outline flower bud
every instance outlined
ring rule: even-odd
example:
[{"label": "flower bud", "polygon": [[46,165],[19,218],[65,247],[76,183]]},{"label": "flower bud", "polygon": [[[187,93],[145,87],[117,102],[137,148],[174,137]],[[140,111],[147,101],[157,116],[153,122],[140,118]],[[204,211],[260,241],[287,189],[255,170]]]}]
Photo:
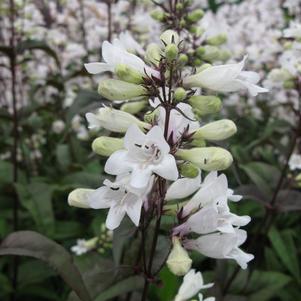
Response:
[{"label": "flower bud", "polygon": [[108,157],[109,156],[116,151],[122,149],[123,147],[123,139],[119,138],[109,137],[105,136],[101,136],[101,137],[95,139],[92,144],[92,150],[99,155]]},{"label": "flower bud", "polygon": [[89,124],[89,129],[95,129],[104,128],[110,131],[122,133],[126,132],[130,125],[135,124],[142,129],[148,128],[151,126],[146,123],[141,121],[134,116],[126,112],[125,112],[107,107],[105,107],[98,110],[97,114],[89,113],[86,114],[86,118]]},{"label": "flower bud", "polygon": [[207,39],[206,42],[210,45],[215,46],[219,46],[227,42],[227,35],[225,34],[221,34],[214,36]]},{"label": "flower bud", "polygon": [[275,68],[269,73],[269,77],[272,81],[279,82],[285,81],[287,80],[291,80],[293,78],[291,74],[288,70],[281,68]]},{"label": "flower bud", "polygon": [[218,47],[214,46],[206,45],[206,46],[198,48],[198,54],[200,58],[206,61],[213,62],[217,60],[220,60],[220,50]]},{"label": "flower bud", "polygon": [[161,10],[153,10],[150,14],[151,17],[155,20],[160,22],[163,21],[165,17],[165,13]]},{"label": "flower bud", "polygon": [[165,47],[165,56],[168,61],[172,61],[176,59],[178,55],[179,49],[178,51],[178,47],[174,44],[170,44]]},{"label": "flower bud", "polygon": [[174,44],[178,45],[178,44],[180,40],[178,33],[172,30],[166,30],[161,34],[160,39],[167,45],[174,43]]},{"label": "flower bud", "polygon": [[297,86],[296,85],[294,80],[286,80],[285,82],[284,80],[283,87],[286,89],[293,89]]},{"label": "flower bud", "polygon": [[187,64],[188,60],[189,60],[187,55],[185,54],[180,54],[178,60],[180,63],[184,65]]},{"label": "flower bud", "polygon": [[132,68],[125,64],[118,64],[115,69],[115,73],[120,80],[127,82],[136,84],[140,84],[143,83],[143,74],[136,70]]},{"label": "flower bud", "polygon": [[205,31],[204,29],[198,26],[191,26],[189,30],[189,31],[197,37],[199,37],[203,35]]},{"label": "flower bud", "polygon": [[202,169],[208,171],[214,171],[227,169],[232,163],[234,161],[230,152],[222,148],[218,147],[202,147],[204,148],[181,149],[177,151],[176,155],[181,159],[189,161],[197,166]]},{"label": "flower bud", "polygon": [[198,176],[199,172],[199,168],[190,162],[186,162],[181,164],[180,163],[179,168],[180,173],[183,177],[190,178],[194,178]]},{"label": "flower bud", "polygon": [[202,64],[201,66],[196,69],[196,73],[202,72],[203,71],[208,68],[212,66],[211,64],[205,63],[207,64]]},{"label": "flower bud", "polygon": [[203,126],[197,130],[196,131],[193,135],[193,139],[203,139],[213,141],[217,141],[226,139],[230,137],[236,133],[237,132],[237,128],[234,122],[230,120],[226,119],[222,119],[224,120],[220,120],[209,123]]},{"label": "flower bud", "polygon": [[182,246],[179,240],[179,238],[175,237],[173,237],[173,247],[166,262],[169,269],[172,273],[178,276],[182,276],[186,274],[190,269],[192,264],[192,261],[188,254],[188,253]]},{"label": "flower bud", "polygon": [[138,113],[146,107],[147,103],[147,101],[141,100],[142,101],[124,103],[121,107],[121,111],[127,112],[131,114],[136,114]]},{"label": "flower bud", "polygon": [[150,43],[152,44],[149,44],[146,50],[146,54],[145,58],[148,62],[153,64],[158,66],[161,58],[161,54],[162,52],[160,46],[154,43]]},{"label": "flower bud", "polygon": [[88,189],[78,188],[69,193],[68,198],[68,203],[71,207],[72,206],[80,208],[90,208],[88,201],[89,197],[89,194],[93,192],[95,190],[91,189]]},{"label": "flower bud", "polygon": [[125,100],[130,99],[141,96],[147,93],[147,91],[143,86],[125,82],[123,81],[112,79],[107,79],[102,81],[101,81],[98,87],[98,93],[104,97],[110,100]]},{"label": "flower bud", "polygon": [[146,112],[144,116],[144,121],[148,123],[149,124],[153,124],[156,120],[159,112],[157,108],[156,110]]},{"label": "flower bud", "polygon": [[183,101],[186,97],[187,93],[185,89],[181,87],[179,87],[175,90],[174,95],[174,99],[178,102],[179,102]]},{"label": "flower bud", "polygon": [[196,114],[197,115],[201,117],[202,116],[219,112],[221,109],[222,104],[220,99],[218,97],[214,96],[191,96],[188,101],[189,103],[193,108]]},{"label": "flower bud", "polygon": [[231,56],[231,52],[229,50],[225,49],[221,49],[219,55],[219,60],[221,61],[225,61],[229,60]]},{"label": "flower bud", "polygon": [[191,13],[187,15],[187,20],[192,23],[196,23],[197,22],[201,19],[202,19],[204,15],[204,11],[201,9],[197,9],[191,12]]}]

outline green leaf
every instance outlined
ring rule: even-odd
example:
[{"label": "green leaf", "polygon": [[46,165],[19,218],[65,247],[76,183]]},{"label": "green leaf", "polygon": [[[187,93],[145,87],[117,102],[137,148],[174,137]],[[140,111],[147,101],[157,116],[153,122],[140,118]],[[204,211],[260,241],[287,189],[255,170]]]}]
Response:
[{"label": "green leaf", "polygon": [[49,264],[52,268],[56,270],[63,279],[76,293],[81,301],[92,301],[84,284],[82,277],[73,261],[72,257],[62,246],[42,235],[36,232],[30,231],[19,231],[11,234],[4,239],[0,245],[0,255],[6,255],[29,256],[44,261]]},{"label": "green leaf", "polygon": [[248,283],[248,287],[252,289],[252,293],[249,296],[248,301],[267,301],[271,298],[276,295],[278,291],[282,289],[285,285],[289,283],[291,279],[290,277],[284,274],[278,272],[270,271],[254,271]]},{"label": "green leaf", "polygon": [[125,294],[129,292],[133,292],[142,289],[142,288],[144,284],[144,280],[142,277],[138,276],[132,276],[115,284],[108,289],[106,290],[95,298],[94,301],[104,301],[109,300],[115,297]]},{"label": "green leaf", "polygon": [[25,288],[29,286],[31,284],[40,283],[44,281],[46,279],[55,275],[57,274],[48,266],[43,262],[35,260],[29,260],[19,265],[18,280],[18,287],[21,288]]},{"label": "green leaf", "polygon": [[54,235],[55,226],[55,222],[53,210],[52,205],[52,198],[53,188],[48,184],[40,182],[33,182],[29,184],[22,184],[18,183],[15,185],[19,199],[22,205],[29,211],[37,226],[40,232],[50,235]]},{"label": "green leaf", "polygon": [[244,165],[239,166],[245,171],[245,172],[251,180],[258,188],[260,190],[267,196],[272,196],[272,192],[273,188],[275,185],[276,181],[278,181],[280,175],[279,170],[275,167],[271,165],[261,162],[252,162]]},{"label": "green leaf", "polygon": [[269,230],[268,236],[272,245],[280,260],[283,264],[290,272],[296,279],[300,280],[300,271],[297,250],[293,239],[292,232],[288,231],[281,233],[274,227]]},{"label": "green leaf", "polygon": [[277,209],[282,212],[286,212],[299,211],[301,210],[301,192],[296,190],[280,190],[280,191],[277,196],[276,202],[275,202],[277,205]]}]

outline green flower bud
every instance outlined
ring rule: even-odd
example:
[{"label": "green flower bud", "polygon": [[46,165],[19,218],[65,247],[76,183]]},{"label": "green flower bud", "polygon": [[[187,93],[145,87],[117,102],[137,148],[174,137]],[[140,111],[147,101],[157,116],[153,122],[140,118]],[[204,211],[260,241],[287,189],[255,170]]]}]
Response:
[{"label": "green flower bud", "polygon": [[203,126],[196,131],[193,135],[193,139],[203,139],[211,141],[218,141],[226,139],[232,136],[233,135],[237,132],[237,128],[234,122],[230,120],[226,119],[222,119],[224,120],[220,120],[209,123]]},{"label": "green flower bud", "polygon": [[194,58],[193,65],[197,67],[201,65],[202,64],[202,60],[201,60],[197,58],[195,60]]},{"label": "green flower bud", "polygon": [[205,47],[201,46],[197,48],[196,51],[196,55],[201,58],[202,58],[206,51]]},{"label": "green flower bud", "polygon": [[147,93],[147,90],[142,86],[118,80],[112,79],[108,79],[101,81],[98,87],[98,93],[104,97],[110,100],[125,100],[135,98],[143,95]]},{"label": "green flower bud", "polygon": [[186,274],[190,269],[192,264],[192,261],[188,254],[188,252],[182,247],[181,243],[177,237],[173,237],[173,247],[166,262],[169,269],[172,273],[178,276],[182,276]]},{"label": "green flower bud", "polygon": [[292,80],[285,80],[283,84],[283,87],[286,89],[294,89],[296,86],[294,81]]},{"label": "green flower bud", "polygon": [[132,68],[127,65],[123,64],[118,64],[115,69],[115,73],[120,80],[127,82],[136,84],[140,84],[143,83],[143,74],[136,70]]},{"label": "green flower bud", "polygon": [[188,101],[195,111],[196,114],[201,117],[202,116],[219,112],[221,110],[222,104],[221,100],[218,97],[214,96],[191,96]]},{"label": "green flower bud", "polygon": [[155,10],[151,12],[150,15],[153,19],[158,21],[160,22],[164,20],[165,18],[165,13],[161,10]]},{"label": "green flower bud", "polygon": [[148,102],[143,100],[141,101],[133,102],[129,102],[122,105],[120,109],[121,109],[121,111],[127,112],[131,114],[136,114],[138,113],[146,107],[147,103]]},{"label": "green flower bud", "polygon": [[168,61],[172,61],[176,59],[178,55],[179,49],[178,51],[178,47],[174,44],[170,44],[165,47],[165,56]]},{"label": "green flower bud", "polygon": [[274,68],[269,74],[269,78],[271,78],[271,80],[278,82],[286,81],[287,80],[291,80],[293,77],[291,73],[286,69],[280,68]]},{"label": "green flower bud", "polygon": [[160,46],[154,43],[152,43],[147,46],[145,59],[150,63],[155,65],[158,66],[161,58],[161,54],[162,52]]},{"label": "green flower bud", "polygon": [[218,147],[202,147],[204,148],[181,149],[177,151],[176,155],[180,158],[188,161],[195,164],[200,168],[207,171],[222,170],[226,169],[232,164],[233,160],[232,156],[230,152],[222,148]]},{"label": "green flower bud", "polygon": [[185,28],[187,24],[187,22],[183,19],[181,19],[179,24],[180,24],[181,29],[182,28]]},{"label": "green flower bud", "polygon": [[187,64],[188,60],[189,60],[187,55],[185,54],[180,54],[179,57],[178,61],[182,64],[184,65]]},{"label": "green flower bud", "polygon": [[180,174],[184,177],[189,178],[193,178],[197,177],[199,173],[199,169],[195,165],[190,162],[187,162],[180,164],[179,167]]},{"label": "green flower bud", "polygon": [[222,61],[226,61],[230,59],[231,57],[231,53],[230,51],[225,49],[221,49],[219,55],[219,60]]},{"label": "green flower bud", "polygon": [[84,244],[85,246],[88,250],[92,250],[92,249],[96,248],[98,241],[99,240],[98,237],[94,237],[94,238],[87,240],[86,240]]},{"label": "green flower bud", "polygon": [[185,6],[181,3],[177,3],[176,6],[176,10],[181,11],[184,7]]},{"label": "green flower bud", "polygon": [[192,140],[192,142],[190,144],[195,147],[206,147],[206,142],[203,138],[200,138]]},{"label": "green flower bud", "polygon": [[202,64],[201,66],[196,69],[196,73],[202,72],[203,71],[209,67],[213,66],[212,65],[207,63],[206,64]]},{"label": "green flower bud", "polygon": [[122,149],[123,147],[123,139],[119,138],[109,137],[105,136],[101,136],[101,137],[95,139],[92,144],[92,149],[95,153],[99,155],[108,157],[109,156],[116,151]]},{"label": "green flower bud", "polygon": [[215,46],[219,46],[227,42],[227,35],[225,34],[221,34],[214,36],[207,39],[206,42],[210,45]]},{"label": "green flower bud", "polygon": [[156,110],[146,112],[144,116],[144,121],[149,124],[153,124],[156,120],[159,112],[157,108]]},{"label": "green flower bud", "polygon": [[174,43],[174,44],[178,45],[180,40],[179,36],[177,32],[172,30],[166,30],[161,34],[160,39],[167,45]]},{"label": "green flower bud", "polygon": [[204,29],[198,26],[191,26],[189,30],[189,32],[193,34],[198,37],[200,37],[205,32]]},{"label": "green flower bud", "polygon": [[191,12],[191,13],[187,15],[187,20],[192,23],[196,23],[197,22],[201,19],[202,19],[204,15],[204,11],[201,9],[197,9]]},{"label": "green flower bud", "polygon": [[89,194],[95,190],[91,189],[88,189],[78,188],[69,193],[68,198],[68,203],[71,207],[72,206],[80,208],[90,208],[88,200]]},{"label": "green flower bud", "polygon": [[181,87],[179,87],[175,90],[174,95],[174,99],[178,102],[179,102],[183,101],[186,97],[187,93],[185,89]]},{"label": "green flower bud", "polygon": [[220,49],[218,47],[214,46],[207,45],[202,48],[204,48],[204,52],[201,56],[202,59],[211,62],[213,62],[220,59]]}]

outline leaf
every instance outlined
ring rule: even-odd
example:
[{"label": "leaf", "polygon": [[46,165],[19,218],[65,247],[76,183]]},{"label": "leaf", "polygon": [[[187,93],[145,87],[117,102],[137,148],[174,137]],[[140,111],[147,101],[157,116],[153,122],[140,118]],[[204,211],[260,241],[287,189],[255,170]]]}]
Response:
[{"label": "leaf", "polygon": [[272,245],[280,260],[283,264],[290,272],[292,275],[298,279],[300,279],[300,272],[298,258],[297,251],[293,238],[292,233],[287,231],[282,233],[281,233],[274,227],[269,230],[268,236]]},{"label": "leaf", "polygon": [[262,162],[252,162],[244,165],[239,166],[245,171],[245,172],[249,177],[254,184],[258,187],[260,191],[264,193],[264,195],[268,197],[272,195],[272,190],[279,178],[279,170],[273,166]]},{"label": "leaf", "polygon": [[282,289],[285,285],[289,283],[291,279],[290,277],[284,274],[278,272],[270,271],[254,271],[249,281],[248,287],[252,288],[252,292],[249,296],[248,301],[266,301],[271,300],[270,298],[276,295],[277,292]]},{"label": "leaf", "polygon": [[84,284],[82,277],[73,261],[72,257],[62,246],[42,235],[36,232],[30,231],[19,231],[11,234],[4,239],[0,245],[0,255],[6,255],[29,256],[44,261],[50,265],[76,293],[81,301],[92,301]]},{"label": "leaf", "polygon": [[19,265],[18,280],[18,287],[21,288],[25,288],[29,286],[30,284],[39,283],[43,282],[46,279],[55,275],[55,272],[48,266],[43,262],[35,260],[29,260]]},{"label": "leaf", "polygon": [[18,183],[15,185],[19,199],[22,205],[29,211],[37,226],[40,232],[50,235],[54,235],[55,226],[55,222],[53,210],[52,205],[52,198],[53,188],[49,185],[45,183],[39,182],[34,182],[25,185]]},{"label": "leaf", "polygon": [[281,212],[301,211],[301,193],[300,191],[292,190],[281,190],[278,194],[276,201],[277,209]]},{"label": "leaf", "polygon": [[132,276],[115,284],[108,289],[106,290],[95,298],[94,301],[105,301],[121,295],[125,294],[129,292],[133,292],[142,289],[142,288],[144,284],[144,279],[140,276]]},{"label": "leaf", "polygon": [[[75,257],[75,261],[78,268],[84,280],[86,286],[90,294],[93,299],[102,292],[110,287],[113,283],[115,279],[117,270],[114,266],[114,263],[110,260],[102,257],[99,253],[95,252],[90,252],[90,253],[80,256]],[[72,291],[68,298],[68,301],[78,301],[78,297]]]},{"label": "leaf", "polygon": [[33,40],[29,39],[27,40],[21,41],[17,46],[17,52],[20,54],[24,53],[27,50],[41,50],[43,51],[53,58],[58,66],[60,66],[60,62],[58,57],[54,49],[51,48],[45,41],[41,40]]}]

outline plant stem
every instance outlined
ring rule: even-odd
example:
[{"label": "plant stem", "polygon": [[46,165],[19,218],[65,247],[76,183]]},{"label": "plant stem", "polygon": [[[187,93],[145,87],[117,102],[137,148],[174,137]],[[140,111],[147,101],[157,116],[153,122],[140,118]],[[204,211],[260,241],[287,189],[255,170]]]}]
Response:
[{"label": "plant stem", "polygon": [[107,3],[108,22],[107,27],[108,25],[108,30],[107,39],[110,43],[112,39],[112,3],[111,1],[113,0],[108,0]]},{"label": "plant stem", "polygon": [[[18,135],[19,137],[18,128],[18,117],[17,106],[16,83],[17,82],[16,75],[17,57],[15,41],[16,36],[15,27],[15,5],[14,0],[10,0],[10,20],[11,30],[10,45],[11,51],[10,60],[11,82],[11,90],[13,110],[13,146],[12,150],[13,172],[13,183],[16,184],[18,180],[18,162],[17,158],[18,142]],[[18,257],[15,256],[13,260],[13,270],[12,281],[13,291],[11,295],[11,299],[12,301],[16,300],[17,283],[18,273]],[[15,193],[14,201],[13,206],[13,230],[16,231],[18,230],[18,211],[19,203],[17,194]]]}]

